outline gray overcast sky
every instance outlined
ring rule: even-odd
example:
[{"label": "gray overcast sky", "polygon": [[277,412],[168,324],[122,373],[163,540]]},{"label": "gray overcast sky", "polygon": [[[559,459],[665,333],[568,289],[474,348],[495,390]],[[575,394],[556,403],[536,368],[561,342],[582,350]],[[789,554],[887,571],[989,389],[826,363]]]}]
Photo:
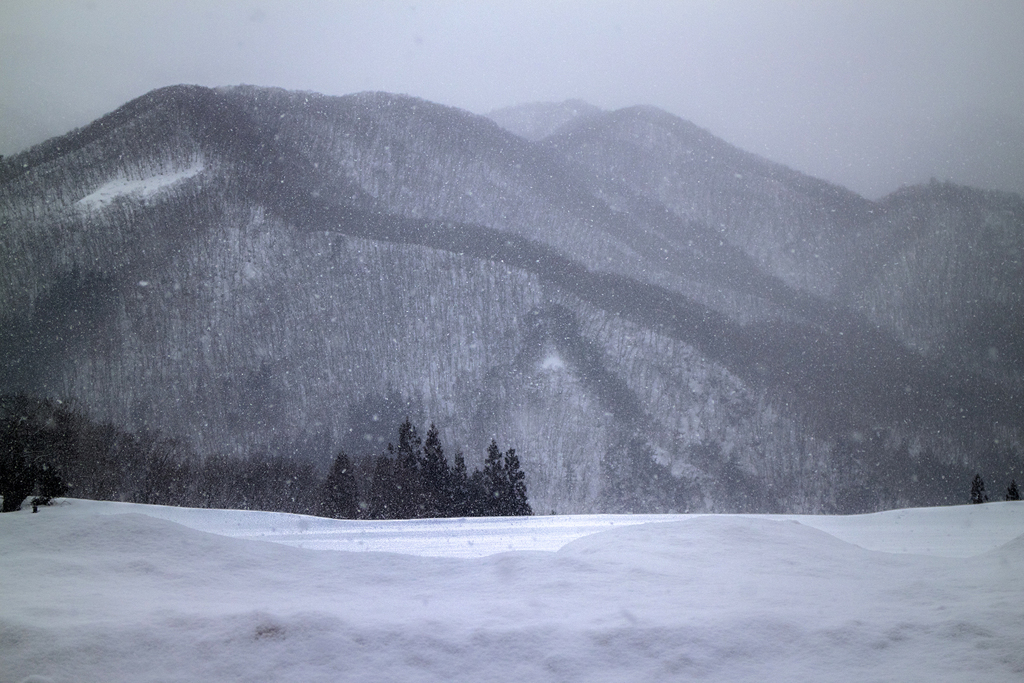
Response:
[{"label": "gray overcast sky", "polygon": [[692,121],[740,147],[876,198],[903,185],[937,179],[1024,193],[1024,0],[763,2],[734,0],[657,2],[630,1],[337,1],[333,2],[96,0],[90,1],[0,0],[0,153],[8,154],[86,123],[153,88],[178,83],[271,85],[340,95],[369,89],[405,93],[481,113],[510,104],[580,98],[606,109],[648,103]]}]

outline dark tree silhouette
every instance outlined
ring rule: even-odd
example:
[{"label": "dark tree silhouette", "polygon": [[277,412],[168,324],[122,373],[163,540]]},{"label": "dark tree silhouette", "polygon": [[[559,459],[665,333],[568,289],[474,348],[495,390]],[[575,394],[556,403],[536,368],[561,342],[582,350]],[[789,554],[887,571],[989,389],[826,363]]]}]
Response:
[{"label": "dark tree silhouette", "polygon": [[34,475],[30,462],[26,456],[23,443],[19,441],[8,441],[9,434],[5,433],[1,438],[4,442],[0,447],[0,494],[4,498],[0,512],[10,512],[19,510],[23,501],[31,494],[34,484]]},{"label": "dark tree silhouette", "polygon": [[37,478],[39,495],[33,499],[33,505],[49,505],[52,501],[52,499],[66,496],[69,492],[69,487],[60,474],[57,469],[47,464],[43,464],[39,469]]},{"label": "dark tree silhouette", "polygon": [[40,407],[25,394],[1,397],[0,403],[0,493],[3,497],[1,512],[11,512],[19,510],[22,503],[34,490],[38,471],[37,459],[43,447],[43,434],[39,411]]},{"label": "dark tree silhouette", "polygon": [[976,474],[971,486],[971,504],[980,504],[988,501],[988,497],[985,491],[985,486],[980,474]]},{"label": "dark tree silhouette", "polygon": [[493,438],[489,445],[480,482],[483,489],[482,509],[480,515],[510,516],[533,515],[527,500],[525,477],[514,449],[509,449],[503,456],[497,444]]},{"label": "dark tree silhouette", "polygon": [[319,507],[319,514],[326,517],[352,519],[358,517],[357,494],[357,483],[348,456],[344,451],[340,451],[334,460],[330,471],[324,484]]},{"label": "dark tree silhouette", "polygon": [[438,431],[435,425],[431,424],[426,436],[423,446],[420,479],[421,498],[423,507],[421,513],[423,517],[447,517],[452,515],[453,503],[453,494],[451,488],[451,474],[440,440]]},{"label": "dark tree silhouette", "polygon": [[469,472],[461,452],[456,454],[453,467],[448,464],[436,425],[432,423],[423,442],[408,417],[400,426],[397,450],[392,444],[378,458],[362,457],[353,462],[343,450],[338,452],[325,479],[318,479],[312,461],[290,453],[259,451],[242,458],[213,454],[200,459],[185,442],[150,432],[135,434],[109,424],[96,424],[70,404],[18,395],[0,395],[0,493],[3,511],[17,510],[32,494],[34,506],[68,494],[70,489],[83,498],[167,505],[276,511],[344,518],[401,519],[436,517],[532,514],[526,495],[525,478],[514,448],[502,454],[492,439],[484,469]]},{"label": "dark tree silhouette", "polygon": [[1005,501],[1017,501],[1021,500],[1020,492],[1016,483],[1015,480],[1012,479],[1007,489],[1005,497]]},{"label": "dark tree silhouette", "polygon": [[458,451],[454,457],[449,479],[450,493],[448,517],[467,517],[476,515],[475,507],[473,503],[470,477],[466,466],[464,456]]},{"label": "dark tree silhouette", "polygon": [[421,517],[424,509],[423,492],[421,481],[422,442],[408,416],[399,428],[399,437],[396,458],[396,484],[398,491],[396,518],[407,519]]},{"label": "dark tree silhouette", "polygon": [[484,497],[480,514],[487,516],[494,516],[501,515],[501,497],[507,494],[508,486],[508,480],[503,464],[502,456],[497,444],[493,438],[488,447],[481,479]]},{"label": "dark tree silhouette", "polygon": [[497,514],[494,510],[493,501],[493,497],[489,494],[489,490],[486,482],[484,472],[476,468],[469,477],[469,489],[466,501],[467,512],[466,516],[474,517],[483,516],[493,516]]},{"label": "dark tree silhouette", "polygon": [[533,514],[532,509],[527,500],[527,491],[525,481],[525,473],[521,470],[519,461],[514,448],[510,448],[504,455],[504,468],[506,476],[507,486],[505,494],[502,498],[501,514],[505,516],[529,516]]}]

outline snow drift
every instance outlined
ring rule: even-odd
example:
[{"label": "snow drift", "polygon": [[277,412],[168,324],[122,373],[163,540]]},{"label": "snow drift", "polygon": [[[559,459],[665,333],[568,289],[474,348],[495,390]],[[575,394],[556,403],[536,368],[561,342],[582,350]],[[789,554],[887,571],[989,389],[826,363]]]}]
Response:
[{"label": "snow drift", "polygon": [[[1012,680],[1024,675],[1024,656],[1019,647],[1024,630],[1024,504],[1014,503],[890,512],[855,517],[677,516],[656,524],[650,518],[578,517],[380,523],[336,522],[296,516],[161,508],[71,500],[57,507],[0,516],[0,683],[34,680],[71,681],[481,681],[658,681],[662,680],[913,681]],[[480,557],[428,556],[464,554],[469,540],[502,538]],[[307,543],[329,547],[390,547],[398,552],[342,552],[294,546]]]}]

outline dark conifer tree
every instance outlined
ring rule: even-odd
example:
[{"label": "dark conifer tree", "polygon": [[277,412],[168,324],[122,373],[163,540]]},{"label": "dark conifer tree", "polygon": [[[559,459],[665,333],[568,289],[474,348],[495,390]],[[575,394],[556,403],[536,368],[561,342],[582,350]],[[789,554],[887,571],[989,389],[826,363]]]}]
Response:
[{"label": "dark conifer tree", "polygon": [[971,491],[971,503],[976,504],[987,502],[988,498],[987,494],[985,492],[985,486],[980,474],[976,474],[976,475],[972,482]]},{"label": "dark conifer tree", "polygon": [[399,465],[406,469],[418,469],[422,455],[422,442],[415,427],[407,417],[404,422],[399,426],[399,437],[396,455]]},{"label": "dark conifer tree", "polygon": [[468,478],[468,495],[466,499],[467,517],[491,516],[495,515],[493,502],[493,498],[490,494],[486,481],[485,474],[479,469],[475,469]]},{"label": "dark conifer tree", "polygon": [[445,517],[452,516],[451,474],[439,437],[439,433],[435,425],[431,424],[426,436],[423,446],[420,484],[421,482],[421,497],[423,504],[422,517]]},{"label": "dark conifer tree", "polygon": [[521,470],[519,461],[514,448],[510,448],[504,455],[504,468],[507,484],[507,489],[502,499],[502,515],[511,516],[528,516],[533,514],[527,498],[527,490],[525,482],[525,473]]},{"label": "dark conifer tree", "polygon": [[505,470],[501,453],[495,440],[493,438],[488,447],[483,469],[481,482],[483,486],[484,497],[480,514],[486,516],[498,516],[503,514],[503,499],[507,494],[509,488],[507,474]]},{"label": "dark conifer tree", "polygon": [[344,451],[340,451],[334,460],[330,471],[325,481],[319,506],[319,511],[322,516],[345,519],[355,519],[358,513],[357,500],[357,485],[351,464],[347,455]]},{"label": "dark conifer tree", "polygon": [[1007,501],[1017,501],[1021,500],[1020,492],[1016,483],[1015,480],[1011,480],[1006,492],[1005,499]]},{"label": "dark conifer tree", "polygon": [[414,425],[407,417],[399,428],[399,441],[396,456],[396,485],[398,490],[397,513],[396,519],[411,519],[421,517],[424,508],[423,493],[421,482],[422,442]]},{"label": "dark conifer tree", "polygon": [[465,517],[474,516],[474,509],[471,499],[471,490],[470,479],[462,452],[457,452],[454,458],[449,480],[449,498],[448,505],[449,511],[448,516],[455,517]]},{"label": "dark conifer tree", "polygon": [[34,473],[30,462],[20,442],[7,442],[5,433],[2,438],[6,441],[0,447],[0,494],[3,498],[2,505],[0,512],[11,512],[19,510],[23,501],[31,494],[34,484]]},{"label": "dark conifer tree", "polygon": [[60,474],[57,469],[47,464],[43,464],[40,468],[38,478],[38,483],[39,495],[32,501],[36,504],[43,505],[49,505],[53,498],[58,498],[66,496],[69,492],[69,487]]},{"label": "dark conifer tree", "polygon": [[[46,466],[40,474],[40,489],[46,488],[51,491],[64,491],[59,493],[52,493],[51,497],[61,497],[66,496],[70,488],[66,481],[72,476],[82,457],[82,439],[89,426],[85,416],[66,403],[57,403],[48,422],[49,426],[46,449]],[[64,480],[63,485],[57,485],[56,479]],[[41,490],[41,495],[47,495]]]},{"label": "dark conifer tree", "polygon": [[23,501],[31,494],[35,486],[37,472],[35,460],[42,447],[42,428],[37,414],[38,408],[24,393],[12,396],[3,396],[2,401],[0,419],[0,496],[4,496],[0,512],[10,512],[19,510]]}]

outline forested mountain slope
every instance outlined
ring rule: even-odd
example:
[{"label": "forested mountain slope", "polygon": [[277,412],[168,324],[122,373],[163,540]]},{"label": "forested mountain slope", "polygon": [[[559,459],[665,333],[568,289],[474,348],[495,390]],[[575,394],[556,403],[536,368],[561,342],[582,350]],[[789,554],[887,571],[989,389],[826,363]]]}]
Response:
[{"label": "forested mountain slope", "polygon": [[[967,366],[951,355],[929,353],[907,329],[892,322],[930,281],[917,275],[895,305],[883,295],[892,250],[867,248],[900,227],[899,197],[878,204],[749,155],[665,114],[644,108],[582,117],[543,142],[532,143],[472,114],[407,97],[373,93],[337,98],[247,87],[214,90],[183,85],[152,92],[87,127],[4,160],[0,166],[0,301],[0,388],[75,399],[97,416],[131,429],[158,429],[186,440],[198,454],[278,451],[296,457],[329,458],[334,447],[377,449],[375,426],[385,412],[431,421],[475,462],[492,436],[518,450],[537,512],[712,510],[844,511],[960,499],[975,469],[1020,478],[1020,404],[1012,374]],[[992,318],[1016,311],[1010,278]]]},{"label": "forested mountain slope", "polygon": [[569,164],[590,175],[594,187],[610,194],[623,187],[661,202],[680,217],[702,220],[784,282],[851,308],[918,351],[998,380],[1017,394],[1024,388],[1024,362],[1018,341],[1024,320],[1021,298],[1024,287],[1024,201],[1019,196],[933,182],[929,186],[905,188],[873,204],[848,191],[736,149],[690,123],[649,107],[636,107],[578,119],[549,136],[542,144],[561,153]]}]

